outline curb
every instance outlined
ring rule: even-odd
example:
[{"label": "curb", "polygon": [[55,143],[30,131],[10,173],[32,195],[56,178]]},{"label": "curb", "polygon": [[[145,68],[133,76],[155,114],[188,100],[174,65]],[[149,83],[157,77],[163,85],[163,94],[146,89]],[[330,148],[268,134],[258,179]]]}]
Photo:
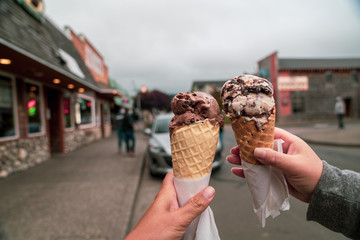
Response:
[{"label": "curb", "polygon": [[307,143],[310,144],[320,145],[327,146],[343,147],[356,148],[360,148],[360,144],[352,143],[342,143],[332,142],[318,141],[305,138],[298,136]]}]

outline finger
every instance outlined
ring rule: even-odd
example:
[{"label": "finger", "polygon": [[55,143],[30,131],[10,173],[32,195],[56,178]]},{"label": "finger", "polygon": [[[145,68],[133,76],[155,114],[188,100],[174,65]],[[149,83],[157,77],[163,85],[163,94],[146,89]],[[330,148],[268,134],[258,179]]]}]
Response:
[{"label": "finger", "polygon": [[299,140],[299,137],[298,137],[287,131],[283,129],[275,127],[274,135],[274,139],[280,139],[284,140],[283,146],[284,152],[287,152],[287,150],[291,144],[291,143],[295,142]]},{"label": "finger", "polygon": [[232,155],[228,155],[226,158],[226,159],[230,164],[241,165],[241,158],[238,156]]},{"label": "finger", "polygon": [[215,195],[215,190],[213,187],[209,186],[208,187],[204,189],[199,193],[190,199],[187,203],[187,204],[182,207],[178,210],[180,215],[182,216],[182,220],[184,224],[189,224],[198,216],[209,206],[213,199]]},{"label": "finger", "polygon": [[161,200],[161,204],[163,201],[168,202],[175,197],[176,199],[176,193],[173,181],[174,181],[173,171],[172,171],[168,173],[167,173],[164,179],[161,187],[155,199],[157,199],[157,201]]},{"label": "finger", "polygon": [[232,168],[231,170],[233,174],[234,174],[242,178],[245,178],[244,172],[242,168]]},{"label": "finger", "polygon": [[255,148],[254,153],[255,158],[259,161],[265,165],[270,165],[275,167],[283,171],[288,171],[292,169],[294,165],[293,158],[291,155],[284,154],[273,150],[274,149],[260,148]]},{"label": "finger", "polygon": [[238,146],[234,146],[236,147],[233,147],[230,151],[231,154],[239,156],[240,155],[240,151]]}]

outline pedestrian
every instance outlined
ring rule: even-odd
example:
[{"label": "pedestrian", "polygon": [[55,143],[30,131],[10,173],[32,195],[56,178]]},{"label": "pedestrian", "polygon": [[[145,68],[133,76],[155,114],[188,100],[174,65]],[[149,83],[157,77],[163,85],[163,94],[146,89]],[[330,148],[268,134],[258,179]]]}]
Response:
[{"label": "pedestrian", "polygon": [[121,154],[122,143],[125,139],[125,135],[123,129],[123,122],[124,118],[125,110],[124,108],[121,108],[118,115],[116,115],[115,120],[117,133],[118,145],[118,153]]},{"label": "pedestrian", "polygon": [[[313,150],[301,139],[282,129],[275,128],[275,139],[284,139],[283,149],[285,153],[280,153],[271,149],[256,148],[254,154],[258,161],[265,165],[269,165],[282,170],[288,183],[289,191],[294,197],[309,204],[307,212],[307,220],[315,221],[332,230],[341,233],[350,238],[360,239],[360,173],[347,170],[341,170],[321,160]],[[214,198],[215,190],[211,187],[206,188],[189,200],[185,206],[179,208],[175,189],[173,183],[173,173],[171,172],[166,175],[160,190],[145,214],[125,240],[140,239],[182,239],[184,233],[189,224],[206,209]],[[230,150],[232,155],[227,156],[228,163],[241,165],[241,157],[237,146]],[[245,178],[243,168],[233,168],[232,172],[236,175]]]},{"label": "pedestrian", "polygon": [[339,129],[343,129],[344,128],[344,124],[343,119],[345,112],[345,105],[343,100],[341,96],[337,96],[336,99],[335,108],[334,106],[334,111],[337,116],[338,122],[338,127]]},{"label": "pedestrian", "polygon": [[133,157],[136,156],[135,151],[135,145],[136,143],[134,129],[134,120],[131,114],[130,115],[130,110],[128,107],[125,111],[125,115],[123,121],[122,128],[125,136],[125,140],[127,153],[129,157]]}]

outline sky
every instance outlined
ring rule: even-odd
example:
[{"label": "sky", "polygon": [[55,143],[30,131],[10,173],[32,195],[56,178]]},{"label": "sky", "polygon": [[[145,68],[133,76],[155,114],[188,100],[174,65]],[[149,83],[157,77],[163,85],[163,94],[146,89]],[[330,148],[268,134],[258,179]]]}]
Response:
[{"label": "sky", "polygon": [[172,94],[189,91],[194,80],[227,80],[244,73],[256,73],[258,61],[277,50],[279,58],[360,58],[360,0],[199,0],[60,0],[43,0],[45,5],[45,14],[59,27],[70,26],[72,30],[78,34],[82,33],[102,55],[109,70],[109,77],[115,80],[132,95],[142,86],[146,86],[150,90],[158,90]]}]

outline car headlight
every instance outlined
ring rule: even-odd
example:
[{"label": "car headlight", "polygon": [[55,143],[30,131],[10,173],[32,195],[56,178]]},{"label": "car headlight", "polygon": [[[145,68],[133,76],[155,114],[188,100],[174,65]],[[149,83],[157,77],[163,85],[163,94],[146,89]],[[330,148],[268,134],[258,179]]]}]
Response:
[{"label": "car headlight", "polygon": [[165,151],[163,147],[162,147],[154,141],[150,141],[149,144],[149,148],[152,153],[165,153]]}]

